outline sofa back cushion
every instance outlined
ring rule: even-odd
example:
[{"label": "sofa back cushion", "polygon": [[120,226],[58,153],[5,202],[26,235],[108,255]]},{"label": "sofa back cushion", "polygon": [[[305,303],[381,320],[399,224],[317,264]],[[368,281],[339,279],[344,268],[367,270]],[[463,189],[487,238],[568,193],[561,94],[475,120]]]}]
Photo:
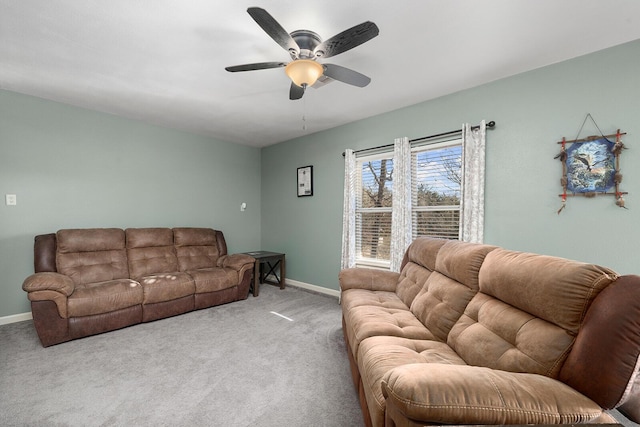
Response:
[{"label": "sofa back cushion", "polygon": [[468,303],[478,291],[478,274],[486,254],[496,248],[493,246],[455,241],[447,241],[438,250],[434,265],[434,272],[429,275],[424,285],[410,306],[412,312],[439,340],[446,341],[448,334],[453,326],[463,314]]},{"label": "sofa back cushion", "polygon": [[136,279],[153,274],[164,273],[170,273],[178,271],[178,263],[173,241],[173,231],[169,228],[130,228],[125,230],[128,264],[131,277]]},{"label": "sofa back cushion", "polygon": [[495,249],[486,256],[479,273],[479,293],[471,300],[464,314],[451,330],[447,342],[468,364],[515,372],[536,373],[556,378],[571,348],[589,306],[597,295],[617,278],[617,273],[603,267],[555,257]]},{"label": "sofa back cushion", "polygon": [[122,229],[110,228],[102,228],[100,229],[71,229],[59,230],[56,234],[57,246],[56,257],[57,271],[70,277],[76,285],[129,278],[129,274],[125,246],[125,234]]},{"label": "sofa back cushion", "polygon": [[222,255],[218,243],[218,231],[208,228],[174,228],[174,242],[176,250],[179,271],[186,271],[199,269],[216,267],[218,258]]},{"label": "sofa back cushion", "polygon": [[409,307],[417,295],[424,286],[427,279],[435,268],[435,264],[438,251],[448,240],[424,237],[420,237],[413,241],[405,253],[405,260],[396,289],[397,296]]}]

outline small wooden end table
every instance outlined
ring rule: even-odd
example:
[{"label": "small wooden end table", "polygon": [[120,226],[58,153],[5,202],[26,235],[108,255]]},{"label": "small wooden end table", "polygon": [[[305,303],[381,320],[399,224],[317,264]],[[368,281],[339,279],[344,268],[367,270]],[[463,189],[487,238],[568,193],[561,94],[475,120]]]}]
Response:
[{"label": "small wooden end table", "polygon": [[[286,254],[266,251],[253,251],[244,253],[256,259],[254,270],[253,285],[253,296],[256,297],[259,295],[259,287],[260,283],[267,283],[277,285],[279,285],[281,290],[285,288],[285,255]],[[276,281],[271,281],[266,278],[271,274],[275,277]],[[275,270],[279,265],[279,277]],[[264,272],[268,267],[268,272]]]}]

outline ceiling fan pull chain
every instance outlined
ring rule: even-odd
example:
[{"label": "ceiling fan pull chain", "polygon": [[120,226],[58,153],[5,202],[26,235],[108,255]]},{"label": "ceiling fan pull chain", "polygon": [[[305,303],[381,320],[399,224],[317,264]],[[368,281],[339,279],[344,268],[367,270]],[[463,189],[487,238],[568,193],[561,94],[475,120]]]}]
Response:
[{"label": "ceiling fan pull chain", "polygon": [[306,124],[306,98],[303,98],[303,106],[302,125],[302,129],[305,133],[307,129]]}]

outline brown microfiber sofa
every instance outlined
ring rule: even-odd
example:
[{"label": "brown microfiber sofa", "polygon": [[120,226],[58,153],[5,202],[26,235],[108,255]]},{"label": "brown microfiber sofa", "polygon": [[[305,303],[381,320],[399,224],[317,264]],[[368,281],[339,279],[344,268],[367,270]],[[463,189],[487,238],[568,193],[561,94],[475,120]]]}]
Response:
[{"label": "brown microfiber sofa", "polygon": [[35,236],[34,259],[35,273],[24,281],[23,288],[31,303],[34,324],[43,347],[140,323],[159,319],[247,298],[255,259],[243,254],[228,255],[223,232],[208,228],[95,228],[91,229],[63,229],[56,233]]},{"label": "brown microfiber sofa", "polygon": [[345,269],[339,274],[344,332],[353,376],[367,425],[392,427],[451,424],[513,424],[616,423],[606,410],[616,408],[636,422],[640,421],[640,276],[621,276],[606,268],[555,257],[510,251],[493,246],[426,238],[415,239],[406,252],[400,273],[364,268]]}]

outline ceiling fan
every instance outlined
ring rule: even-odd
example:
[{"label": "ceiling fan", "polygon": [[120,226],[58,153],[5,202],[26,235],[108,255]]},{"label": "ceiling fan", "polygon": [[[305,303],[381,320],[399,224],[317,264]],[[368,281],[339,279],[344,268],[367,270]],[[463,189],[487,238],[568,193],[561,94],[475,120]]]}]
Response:
[{"label": "ceiling fan", "polygon": [[290,100],[296,100],[302,98],[307,87],[315,84],[317,80],[323,76],[328,78],[359,87],[366,87],[372,79],[364,75],[348,68],[333,64],[321,64],[316,61],[320,58],[329,58],[354,48],[379,35],[379,30],[375,23],[368,21],[348,29],[324,41],[315,32],[307,30],[299,30],[289,33],[264,9],[256,7],[251,7],[246,11],[267,34],[290,54],[292,62],[266,62],[231,66],[224,68],[230,72],[249,71],[285,67],[285,72],[292,81],[290,89]]}]

